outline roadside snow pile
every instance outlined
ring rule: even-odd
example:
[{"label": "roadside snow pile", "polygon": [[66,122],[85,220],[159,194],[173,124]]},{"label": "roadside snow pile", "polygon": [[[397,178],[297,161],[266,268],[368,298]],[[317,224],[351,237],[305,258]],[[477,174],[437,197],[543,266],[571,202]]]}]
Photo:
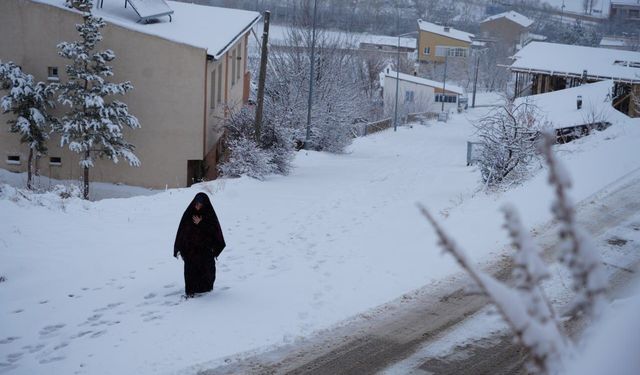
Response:
[{"label": "roadside snow pile", "polygon": [[81,195],[80,189],[75,185],[55,185],[50,191],[40,192],[36,192],[25,189],[19,189],[7,184],[0,184],[0,200],[7,200],[16,203],[18,207],[37,206],[46,207],[53,210],[60,209],[65,209],[68,203],[81,204],[85,201],[80,199]]},{"label": "roadside snow pile", "polygon": [[[212,366],[240,353],[288,343],[422,286],[459,272],[454,261],[424,247],[435,242],[416,209],[415,202],[423,202],[457,233],[463,233],[459,245],[474,249],[473,261],[486,262],[501,254],[506,243],[501,228],[502,219],[498,209],[506,200],[515,204],[531,226],[547,222],[550,196],[543,173],[511,191],[497,195],[478,194],[479,171],[466,165],[466,142],[475,130],[469,122],[486,113],[486,109],[477,109],[444,123],[399,128],[356,140],[347,154],[337,155],[314,152],[298,152],[291,175],[270,177],[262,181],[244,178],[217,181],[127,199],[112,199],[68,205],[65,211],[0,198],[0,274],[8,280],[0,284],[0,372],[15,374],[53,373],[104,374],[143,374],[173,373],[202,362]],[[218,278],[212,294],[183,302],[182,262],[171,257],[175,231],[184,209],[198,191],[207,191],[220,219],[228,246],[218,260]],[[580,201],[640,166],[637,156],[640,126],[613,126],[604,132],[561,147],[559,156],[564,160],[576,182],[573,196]]]}]

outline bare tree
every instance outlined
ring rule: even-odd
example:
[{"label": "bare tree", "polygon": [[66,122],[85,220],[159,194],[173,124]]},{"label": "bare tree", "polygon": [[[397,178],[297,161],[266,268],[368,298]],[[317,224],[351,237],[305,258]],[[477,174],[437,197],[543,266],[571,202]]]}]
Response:
[{"label": "bare tree", "polygon": [[526,171],[526,167],[535,155],[536,147],[536,137],[543,128],[537,107],[525,101],[517,105],[512,101],[507,100],[506,104],[493,110],[474,124],[478,132],[478,136],[481,141],[481,149],[478,162],[485,183],[490,186],[498,185],[508,178],[513,176],[517,177],[519,173]]}]

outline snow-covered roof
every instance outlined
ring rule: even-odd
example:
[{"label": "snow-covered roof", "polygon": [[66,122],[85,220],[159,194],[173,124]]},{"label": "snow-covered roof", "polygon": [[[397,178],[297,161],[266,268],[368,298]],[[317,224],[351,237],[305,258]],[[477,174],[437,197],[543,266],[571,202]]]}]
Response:
[{"label": "snow-covered roof", "polygon": [[474,37],[474,34],[469,33],[449,27],[447,27],[428,22],[422,20],[418,20],[418,24],[419,30],[436,34],[440,35],[454,39],[464,41],[470,43]]},{"label": "snow-covered roof", "polygon": [[626,5],[631,6],[635,5],[640,6],[640,0],[611,0],[611,5]]},{"label": "snow-covered roof", "polygon": [[483,23],[493,21],[499,19],[504,18],[520,25],[526,28],[533,24],[532,20],[521,14],[514,11],[510,11],[494,15],[487,18],[480,22]]},{"label": "snow-covered roof", "polygon": [[600,42],[599,45],[602,47],[608,47],[606,46],[615,47],[621,47],[626,45],[626,39],[622,38],[608,37],[603,37]]},{"label": "snow-covered roof", "polygon": [[[423,78],[408,74],[398,73],[395,71],[384,69],[384,75],[392,79],[396,79],[397,75],[400,80],[402,80],[410,82],[435,88],[442,89],[444,83]],[[444,90],[452,92],[460,95],[464,95],[464,89],[458,86],[447,83],[444,86]]]},{"label": "snow-covered roof", "polygon": [[[369,44],[396,47],[398,46],[398,37],[379,35],[365,34],[361,34],[356,37],[360,43],[367,43]],[[415,38],[400,37],[400,47],[404,48],[408,48],[415,49],[418,43]]]},{"label": "snow-covered roof", "polygon": [[[174,11],[171,23],[168,17],[162,17],[155,23],[144,24],[138,23],[139,17],[131,7],[124,8],[124,0],[104,0],[103,8],[95,8],[93,14],[102,18],[109,23],[140,32],[176,42],[207,50],[207,54],[217,59],[222,55],[259,20],[260,14],[256,12],[207,6],[171,1],[166,1],[170,8]],[[30,0],[35,2],[47,4],[73,11],[65,6],[65,0]]]},{"label": "snow-covered roof", "polygon": [[540,42],[532,42],[515,54],[515,62],[508,68],[513,71],[549,74],[559,76],[582,76],[585,69],[588,78],[601,80],[610,79],[621,82],[640,83],[640,52],[626,51],[600,48]]},{"label": "snow-covered roof", "polygon": [[[536,106],[544,118],[556,129],[578,126],[588,124],[595,120],[604,121],[612,123],[625,122],[631,118],[612,107],[611,91],[614,84],[612,80],[608,80],[542,94],[516,98],[515,106],[525,102]],[[579,94],[582,98],[583,104],[581,110],[577,109],[577,98]]]}]

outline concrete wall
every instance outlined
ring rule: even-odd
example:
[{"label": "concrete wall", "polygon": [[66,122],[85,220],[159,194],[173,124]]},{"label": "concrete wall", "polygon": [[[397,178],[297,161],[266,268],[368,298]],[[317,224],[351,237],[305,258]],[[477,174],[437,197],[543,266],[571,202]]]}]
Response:
[{"label": "concrete wall", "polygon": [[[125,130],[125,138],[137,147],[135,152],[141,161],[141,167],[130,167],[123,159],[116,165],[108,160],[99,161],[90,173],[91,180],[159,188],[187,186],[187,160],[203,160],[205,156],[218,141],[225,112],[222,108],[210,108],[208,87],[211,71],[219,66],[226,70],[226,55],[216,62],[208,62],[205,50],[134,31],[108,23],[102,30],[103,40],[98,46],[99,50],[113,49],[117,57],[112,63],[115,75],[114,81],[131,81],[135,89],[121,99],[129,105],[130,113],[136,116],[141,123],[142,129]],[[69,61],[58,56],[56,44],[62,41],[79,40],[74,24],[82,22],[81,15],[67,10],[25,0],[1,0],[0,5],[0,59],[15,62],[38,80],[47,81],[47,66],[58,66],[61,81],[67,80],[63,69]],[[59,147],[57,138],[49,141],[49,155],[39,163],[40,174],[58,179],[79,179],[82,174],[77,155]],[[19,143],[18,137],[5,131],[7,116],[0,116],[0,167],[13,171],[26,171],[27,148]],[[242,83],[230,86],[231,68],[224,81],[225,102],[238,103],[242,101]],[[20,153],[22,165],[6,164],[7,155]],[[49,166],[50,156],[62,157],[62,166]],[[58,105],[57,116],[66,109]],[[239,44],[246,43],[246,37]]]},{"label": "concrete wall", "polygon": [[[444,57],[436,56],[436,46],[440,46],[461,47],[470,49],[470,43],[440,35],[420,30],[418,38],[418,60],[424,62],[430,62],[443,63],[445,58]],[[429,54],[426,56],[424,52],[426,47],[429,47]],[[466,53],[470,54],[470,50]]]}]

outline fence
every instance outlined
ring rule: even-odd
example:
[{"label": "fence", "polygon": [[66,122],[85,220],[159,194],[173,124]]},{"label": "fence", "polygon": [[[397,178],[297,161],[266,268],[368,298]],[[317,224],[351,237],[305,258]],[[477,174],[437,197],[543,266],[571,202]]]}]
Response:
[{"label": "fence", "polygon": [[366,136],[370,134],[384,130],[389,128],[393,126],[393,122],[391,118],[387,118],[381,120],[369,123],[363,124],[359,124],[353,128],[354,137]]}]

